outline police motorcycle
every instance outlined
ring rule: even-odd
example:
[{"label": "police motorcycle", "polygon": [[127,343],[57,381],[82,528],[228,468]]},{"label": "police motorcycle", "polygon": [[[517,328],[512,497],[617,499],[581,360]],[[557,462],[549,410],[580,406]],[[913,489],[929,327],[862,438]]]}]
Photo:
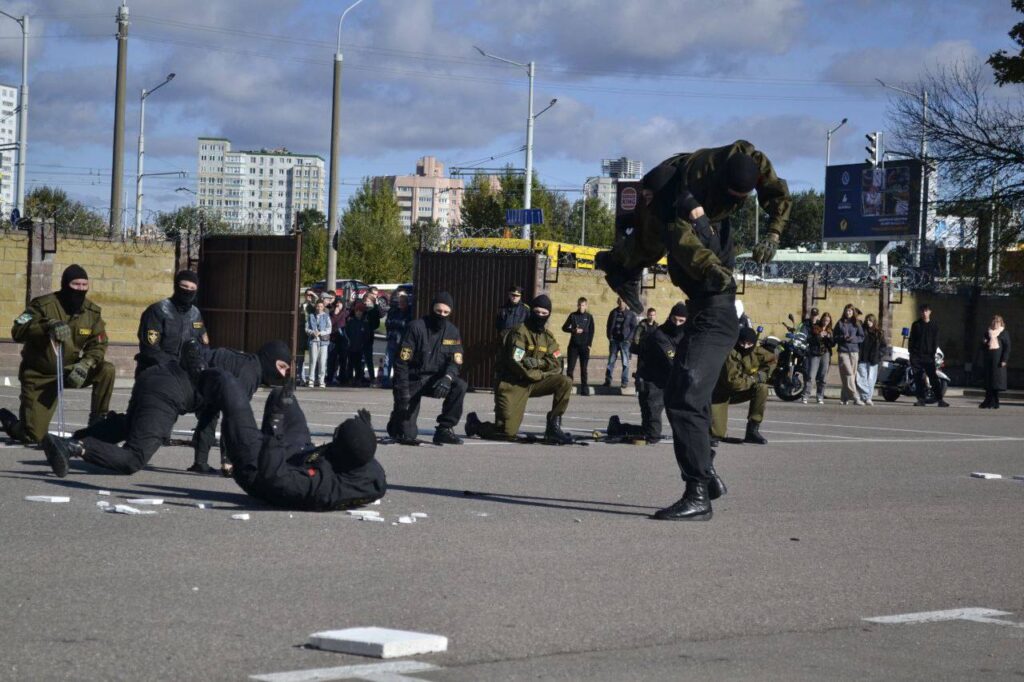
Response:
[{"label": "police motorcycle", "polygon": [[[768,336],[761,342],[761,346],[778,355],[778,362],[769,380],[778,398],[784,401],[789,402],[799,399],[803,393],[806,382],[806,359],[808,347],[808,340],[806,332],[799,330],[791,313],[788,317],[791,324],[782,323],[787,330],[784,340],[774,336]],[[764,327],[758,327],[757,332],[761,332]]]},{"label": "police motorcycle", "polygon": [[[880,367],[878,380],[883,398],[889,402],[895,402],[900,396],[917,397],[915,374],[911,366],[908,349],[904,347],[890,347],[890,358],[882,362]],[[936,372],[941,384],[941,395],[945,395],[950,378],[942,370],[944,363],[944,354],[941,348],[937,348],[935,356]],[[924,401],[928,404],[936,403],[938,399],[932,387],[928,387]],[[909,328],[903,328],[902,333],[904,345],[909,337]],[[923,379],[927,381],[927,375]]]}]

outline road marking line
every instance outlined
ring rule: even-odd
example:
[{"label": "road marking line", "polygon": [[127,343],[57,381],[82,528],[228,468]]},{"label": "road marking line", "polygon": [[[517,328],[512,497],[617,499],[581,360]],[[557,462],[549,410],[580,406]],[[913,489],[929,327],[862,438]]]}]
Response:
[{"label": "road marking line", "polygon": [[397,661],[393,662],[303,670],[264,674],[251,675],[249,679],[261,682],[322,682],[347,679],[382,680],[402,680],[401,676],[388,678],[371,676],[407,673],[415,673],[438,669],[438,666],[417,661]]},{"label": "road marking line", "polygon": [[[912,433],[919,433],[931,435],[939,435],[970,436],[980,438],[986,438],[991,437],[987,434],[980,434],[956,432],[948,432],[929,430],[911,429],[890,427],[874,426],[865,426],[849,425],[834,423],[828,423],[829,428],[840,428],[870,430],[890,431]],[[772,419],[772,424],[780,424],[804,426],[821,426],[821,423],[815,423],[788,421],[783,421]]]},{"label": "road marking line", "polygon": [[985,608],[967,608],[901,614],[886,616],[863,618],[862,620],[875,623],[886,624],[915,624],[941,622],[957,620],[1024,628],[1024,624],[992,617],[1013,615],[1012,612],[1008,612]]}]

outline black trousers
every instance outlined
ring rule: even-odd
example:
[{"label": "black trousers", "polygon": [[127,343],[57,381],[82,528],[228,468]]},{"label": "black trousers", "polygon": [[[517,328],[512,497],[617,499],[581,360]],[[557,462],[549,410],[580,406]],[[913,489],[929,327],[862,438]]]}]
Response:
[{"label": "black trousers", "polygon": [[661,416],[665,407],[664,390],[651,381],[637,378],[637,392],[641,413],[644,436],[649,439],[659,439],[662,435],[662,421]]},{"label": "black trousers", "polygon": [[686,333],[677,351],[665,392],[666,413],[672,429],[675,454],[684,481],[688,483],[706,483],[710,480],[711,454],[709,439],[711,398],[725,359],[737,340],[739,329],[732,296],[720,296],[704,306],[691,302],[691,316],[686,325]]},{"label": "black trousers", "polygon": [[[914,374],[918,400],[923,402],[926,398],[929,385],[930,385],[937,400],[943,400],[942,385],[937,373],[937,368],[936,364],[933,360],[929,362],[911,359],[911,364]],[[928,379],[928,384],[924,383],[925,375]]]},{"label": "black trousers", "polygon": [[[407,439],[415,439],[418,434],[417,420],[422,398],[432,398],[437,377],[410,379],[409,388],[411,396],[408,411],[403,413],[397,409],[397,387],[394,391],[396,402],[389,419],[387,432],[394,437],[400,434]],[[459,377],[453,381],[450,391],[442,403],[442,410],[437,419],[438,428],[454,428],[462,418],[464,399],[469,385]]]},{"label": "black trousers", "polygon": [[577,346],[570,343],[568,350],[568,361],[566,374],[571,380],[578,360],[579,360],[581,373],[580,380],[580,384],[585,387],[588,386],[588,365],[590,357],[590,348],[583,346]]}]

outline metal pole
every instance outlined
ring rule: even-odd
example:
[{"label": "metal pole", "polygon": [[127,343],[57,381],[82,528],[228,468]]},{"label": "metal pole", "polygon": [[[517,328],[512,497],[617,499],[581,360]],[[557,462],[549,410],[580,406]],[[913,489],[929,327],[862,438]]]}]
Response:
[{"label": "metal pole", "polygon": [[136,237],[141,234],[142,205],[143,187],[144,153],[144,134],[145,104],[147,93],[146,89],[142,89],[140,100],[140,117],[138,141],[137,162],[136,196],[135,205],[135,219],[134,224]]},{"label": "metal pole", "polygon": [[755,244],[759,243],[759,217],[760,209],[758,201],[756,195],[754,197],[755,228],[754,242]]},{"label": "metal pole", "polygon": [[[527,144],[525,165],[524,206],[525,210],[531,208],[532,179],[533,139],[534,120],[533,107],[535,61],[530,61],[528,65],[529,86],[527,132]],[[521,238],[526,239],[531,239],[531,224],[524,224]]]},{"label": "metal pole", "polygon": [[28,15],[23,15],[21,20],[23,36],[22,55],[22,77],[20,97],[18,162],[16,187],[18,211],[21,216],[25,217],[24,201],[25,197],[25,172],[27,152],[27,141],[28,103],[29,89],[27,77],[28,61],[29,21]]},{"label": "metal pole", "polygon": [[124,137],[124,122],[126,83],[128,20],[129,10],[123,3],[118,9],[117,18],[118,29],[117,38],[118,49],[116,79],[114,135],[113,144],[109,235],[114,237],[118,228],[123,225],[122,184],[124,169],[123,149]]},{"label": "metal pole", "polygon": [[928,176],[927,151],[927,140],[926,127],[928,119],[928,95],[927,90],[922,90],[922,106],[921,149],[922,175],[920,194],[919,236],[915,251],[915,266],[920,268],[923,244],[927,234],[927,212],[926,208],[927,200],[926,188]]},{"label": "metal pole", "polygon": [[333,98],[331,136],[328,207],[328,247],[325,289],[332,292],[335,288],[337,271],[337,255],[335,244],[338,227],[337,202],[340,135],[340,114],[341,82],[343,58],[340,49],[335,56],[333,71]]},{"label": "metal pole", "polygon": [[583,186],[582,209],[581,232],[581,245],[585,245],[585,228],[587,192],[587,182],[585,182]]}]

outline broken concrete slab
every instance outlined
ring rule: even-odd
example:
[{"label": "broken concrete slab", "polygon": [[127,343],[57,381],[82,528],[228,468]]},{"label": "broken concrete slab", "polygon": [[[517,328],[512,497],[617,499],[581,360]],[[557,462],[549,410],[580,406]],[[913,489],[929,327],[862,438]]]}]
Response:
[{"label": "broken concrete slab", "polygon": [[989,480],[994,479],[1001,479],[1003,475],[999,474],[980,472],[971,472],[970,477]]},{"label": "broken concrete slab", "polygon": [[117,504],[112,507],[104,507],[105,511],[122,514],[131,515],[153,515],[158,513],[153,510],[143,510],[124,504]]},{"label": "broken concrete slab", "polygon": [[358,627],[339,630],[322,631],[311,634],[307,642],[308,646],[322,650],[380,658],[392,658],[447,651],[448,639],[443,636],[433,634],[376,627]]},{"label": "broken concrete slab", "polygon": [[29,495],[24,498],[27,501],[54,503],[68,503],[71,497],[65,496]]},{"label": "broken concrete slab", "polygon": [[246,513],[238,513],[230,515],[233,520],[246,520],[246,521],[250,519],[250,514]]}]

